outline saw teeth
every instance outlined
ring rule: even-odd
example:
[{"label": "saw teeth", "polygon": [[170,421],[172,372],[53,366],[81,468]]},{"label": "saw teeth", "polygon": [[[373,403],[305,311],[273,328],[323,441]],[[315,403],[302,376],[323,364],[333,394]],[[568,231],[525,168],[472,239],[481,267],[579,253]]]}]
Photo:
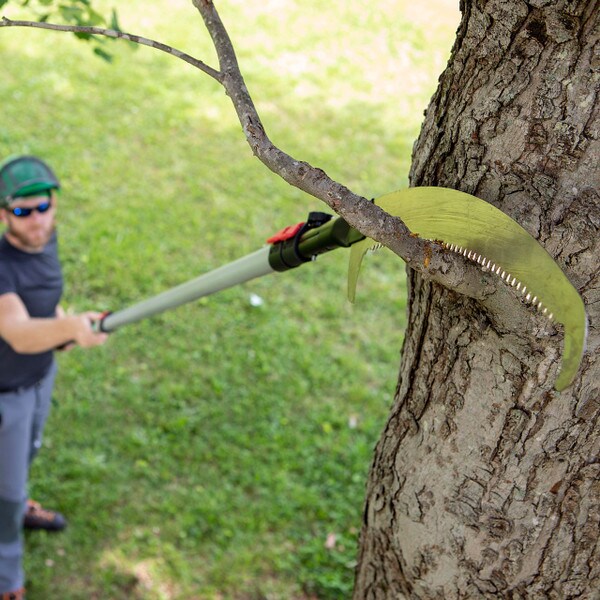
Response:
[{"label": "saw teeth", "polygon": [[527,291],[527,287],[514,276],[504,270],[501,266],[494,263],[489,259],[475,251],[470,250],[453,243],[449,244],[444,242],[442,246],[480,264],[483,270],[489,270],[499,276],[504,282],[513,287],[524,296],[524,300],[530,304],[550,320],[552,321],[554,317],[553,313],[550,313],[537,296],[532,295],[532,293]]}]

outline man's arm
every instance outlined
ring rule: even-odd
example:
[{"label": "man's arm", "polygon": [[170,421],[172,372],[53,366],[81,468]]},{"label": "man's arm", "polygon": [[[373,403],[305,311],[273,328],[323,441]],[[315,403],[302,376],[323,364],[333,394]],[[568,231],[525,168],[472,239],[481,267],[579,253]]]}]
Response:
[{"label": "man's arm", "polygon": [[83,347],[92,347],[103,343],[108,338],[106,334],[93,332],[91,325],[92,321],[101,317],[98,313],[89,313],[51,318],[32,318],[19,297],[13,293],[0,294],[0,335],[12,348],[16,352],[22,354],[35,354],[55,349],[69,342],[74,342]]}]

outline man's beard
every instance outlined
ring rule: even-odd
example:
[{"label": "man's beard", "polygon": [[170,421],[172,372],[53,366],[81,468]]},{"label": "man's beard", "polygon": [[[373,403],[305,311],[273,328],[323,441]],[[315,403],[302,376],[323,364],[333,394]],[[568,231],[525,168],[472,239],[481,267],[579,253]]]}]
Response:
[{"label": "man's beard", "polygon": [[55,224],[53,223],[49,228],[41,225],[33,230],[29,230],[25,232],[21,231],[16,231],[9,227],[7,233],[9,234],[9,238],[17,242],[18,247],[26,251],[37,252],[43,250],[50,240],[55,230]]}]

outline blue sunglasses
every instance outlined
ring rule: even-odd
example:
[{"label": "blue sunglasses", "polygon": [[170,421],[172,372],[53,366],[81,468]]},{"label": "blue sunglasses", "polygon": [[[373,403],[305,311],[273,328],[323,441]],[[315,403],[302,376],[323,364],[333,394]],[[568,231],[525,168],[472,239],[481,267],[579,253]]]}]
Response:
[{"label": "blue sunglasses", "polygon": [[30,216],[32,212],[36,211],[40,213],[45,213],[50,209],[52,205],[52,201],[46,201],[34,207],[28,208],[22,207],[10,208],[6,209],[15,216],[20,218],[24,218]]}]

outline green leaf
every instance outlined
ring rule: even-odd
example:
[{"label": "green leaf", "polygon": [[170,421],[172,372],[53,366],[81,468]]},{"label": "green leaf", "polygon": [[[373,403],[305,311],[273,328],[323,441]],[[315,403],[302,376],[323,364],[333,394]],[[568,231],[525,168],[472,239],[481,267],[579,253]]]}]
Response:
[{"label": "green leaf", "polygon": [[116,31],[122,31],[120,26],[118,22],[118,18],[117,14],[116,9],[113,9],[112,12],[110,22],[110,28]]},{"label": "green leaf", "polygon": [[77,25],[83,25],[82,14],[82,9],[74,6],[60,5],[59,10],[60,14],[65,21],[73,23]]},{"label": "green leaf", "polygon": [[105,18],[101,14],[89,7],[87,11],[87,15],[85,19],[85,24],[91,26],[100,26],[105,24],[106,22]]},{"label": "green leaf", "polygon": [[97,46],[93,49],[94,53],[107,62],[111,63],[113,61],[113,57],[112,55],[101,48]]}]

